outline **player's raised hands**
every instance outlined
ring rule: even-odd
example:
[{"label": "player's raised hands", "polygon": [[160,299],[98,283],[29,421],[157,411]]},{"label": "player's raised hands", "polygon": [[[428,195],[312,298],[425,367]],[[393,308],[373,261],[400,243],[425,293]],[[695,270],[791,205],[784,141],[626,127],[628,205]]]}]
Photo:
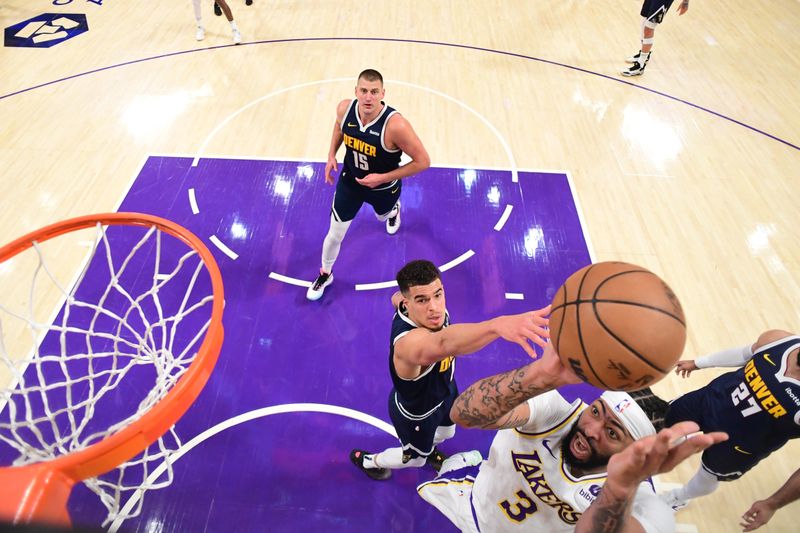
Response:
[{"label": "player's raised hands", "polygon": [[494,327],[498,335],[505,340],[519,344],[531,358],[539,357],[528,341],[532,342],[542,347],[546,347],[549,337],[549,332],[547,328],[549,321],[550,305],[544,308],[516,315],[508,315],[494,318]]},{"label": "player's raised hands", "polygon": [[675,369],[675,373],[686,379],[693,371],[698,369],[698,368],[693,360],[680,360],[676,365]]},{"label": "player's raised hands", "polygon": [[723,432],[699,433],[699,427],[695,422],[685,421],[661,430],[656,434],[638,440],[619,453],[612,456],[608,464],[608,481],[623,490],[635,490],[639,483],[652,476],[670,471],[689,456],[704,450],[712,445],[728,439],[728,435]]}]

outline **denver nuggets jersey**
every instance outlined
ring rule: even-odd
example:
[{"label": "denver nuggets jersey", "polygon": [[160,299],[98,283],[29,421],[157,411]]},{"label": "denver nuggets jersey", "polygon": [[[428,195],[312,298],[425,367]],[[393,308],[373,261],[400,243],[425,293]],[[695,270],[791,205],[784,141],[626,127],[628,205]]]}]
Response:
[{"label": "denver nuggets jersey", "polygon": [[[555,390],[529,400],[531,420],[523,427],[498,431],[492,443],[488,459],[482,463],[472,489],[471,502],[480,532],[521,532],[525,531],[572,532],[581,515],[598,496],[606,477],[605,473],[586,475],[579,478],[572,475],[562,456],[562,442],[586,406],[579,399],[570,404]],[[633,505],[632,514],[648,533],[673,531],[675,526],[672,512],[657,496],[652,485],[646,481],[639,485]]]},{"label": "denver nuggets jersey", "polygon": [[720,376],[707,385],[705,416],[712,428],[722,428],[729,433],[730,442],[735,442],[747,454],[766,455],[779,448],[789,439],[800,437],[800,382],[785,375],[789,361],[789,353],[800,347],[800,336],[791,336],[761,347],[743,367]]},{"label": "denver nuggets jersey", "polygon": [[[372,173],[386,173],[399,168],[402,151],[399,149],[389,150],[384,143],[385,128],[387,121],[397,110],[385,105],[376,118],[368,124],[362,124],[358,112],[358,102],[355,98],[348,108],[341,125],[341,130],[343,134],[343,143],[346,148],[343,177],[353,183],[357,183],[354,178],[362,178]],[[378,188],[392,187],[396,181],[382,185]]]},{"label": "denver nuggets jersey", "polygon": [[[400,401],[398,407],[403,415],[412,420],[424,418],[433,412],[455,389],[454,374],[455,358],[451,356],[423,369],[419,376],[413,379],[405,379],[398,376],[393,363],[394,346],[397,341],[412,330],[418,327],[407,315],[403,304],[395,314],[392,324],[389,364],[392,381]],[[448,327],[450,323],[450,314],[445,311],[444,327]]]}]

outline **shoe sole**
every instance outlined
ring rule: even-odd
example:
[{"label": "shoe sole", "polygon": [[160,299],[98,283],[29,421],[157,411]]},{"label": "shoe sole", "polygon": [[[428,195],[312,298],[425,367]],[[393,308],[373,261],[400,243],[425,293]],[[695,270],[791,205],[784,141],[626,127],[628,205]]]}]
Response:
[{"label": "shoe sole", "polygon": [[328,281],[321,287],[319,291],[315,292],[311,290],[313,286],[309,287],[306,295],[308,300],[315,301],[319,300],[323,296],[325,288],[329,286],[333,281],[333,277],[332,274]]}]

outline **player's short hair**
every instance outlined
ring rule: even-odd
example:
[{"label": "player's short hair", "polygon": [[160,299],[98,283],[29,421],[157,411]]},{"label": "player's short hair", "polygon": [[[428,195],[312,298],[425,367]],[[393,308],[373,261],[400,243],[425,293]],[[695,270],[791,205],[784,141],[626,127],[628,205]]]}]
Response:
[{"label": "player's short hair", "polygon": [[407,294],[409,289],[414,286],[427,285],[441,278],[441,274],[437,267],[432,262],[425,260],[413,260],[400,269],[396,276],[396,280],[400,289],[403,294]]},{"label": "player's short hair", "polygon": [[657,431],[659,431],[664,428],[666,415],[669,408],[669,403],[654,394],[651,389],[649,387],[636,391],[632,391],[628,393],[645,413]]},{"label": "player's short hair", "polygon": [[383,78],[381,74],[377,70],[371,69],[366,69],[360,73],[357,79],[359,80],[363,78],[367,81],[379,81],[383,86]]}]

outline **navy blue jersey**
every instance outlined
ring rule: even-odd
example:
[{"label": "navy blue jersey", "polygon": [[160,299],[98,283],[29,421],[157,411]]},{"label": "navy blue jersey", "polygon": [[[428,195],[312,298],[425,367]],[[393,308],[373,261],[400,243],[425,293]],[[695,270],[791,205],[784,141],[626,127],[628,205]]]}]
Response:
[{"label": "navy blue jersey", "polygon": [[800,382],[785,375],[791,352],[800,347],[800,337],[792,336],[761,347],[743,367],[718,377],[705,387],[707,391],[703,416],[710,424],[710,428],[703,427],[703,431],[722,430],[729,433],[731,442],[741,443],[741,448],[757,454],[766,454],[777,449],[790,439],[800,437]]},{"label": "navy blue jersey", "polygon": [[[362,124],[358,112],[358,102],[355,98],[348,107],[341,124],[341,129],[346,150],[343,164],[344,168],[340,178],[356,183],[354,178],[362,178],[372,173],[386,173],[399,168],[402,153],[400,149],[389,150],[385,145],[384,140],[386,123],[396,110],[384,104],[383,108],[375,119],[367,124]],[[390,187],[395,184],[396,180],[380,186],[381,188]]]},{"label": "navy blue jersey", "polygon": [[[394,345],[400,338],[412,330],[418,327],[407,315],[403,304],[395,314],[392,323],[390,347],[389,367],[394,389],[397,393],[398,408],[403,415],[411,420],[424,418],[430,415],[455,389],[454,375],[455,357],[451,356],[422,369],[420,375],[413,379],[405,379],[398,376],[393,363],[394,351]],[[445,312],[444,328],[450,325],[449,313]]]}]

